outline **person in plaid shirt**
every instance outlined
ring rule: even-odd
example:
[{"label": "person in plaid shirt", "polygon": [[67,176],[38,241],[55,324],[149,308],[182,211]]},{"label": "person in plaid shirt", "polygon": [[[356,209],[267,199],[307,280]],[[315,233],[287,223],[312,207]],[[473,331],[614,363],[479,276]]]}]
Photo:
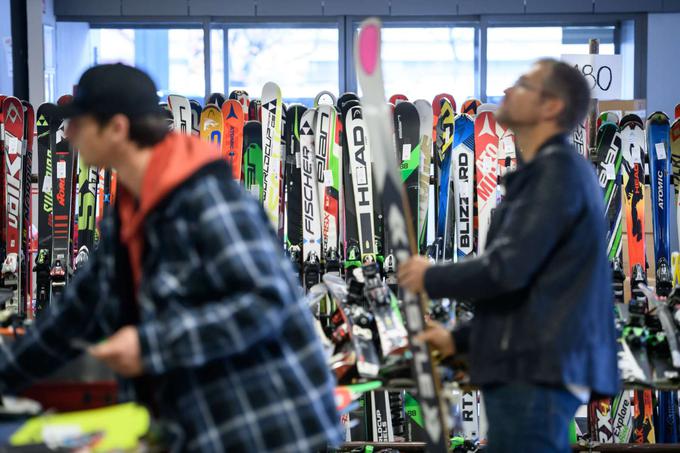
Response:
[{"label": "person in plaid shirt", "polygon": [[58,109],[70,121],[67,132],[86,163],[118,170],[118,197],[115,207],[101,222],[101,240],[98,247],[65,288],[63,297],[52,301],[52,306],[18,342],[0,347],[0,385],[8,392],[46,375],[79,354],[78,342],[97,343],[87,350],[121,376],[121,395],[146,404],[155,416],[166,422],[173,434],[169,446],[172,451],[223,452],[311,452],[340,443],[341,435],[333,394],[335,384],[325,362],[311,319],[282,248],[261,207],[234,182],[228,165],[211,145],[189,136],[168,133],[152,80],[140,70],[119,64],[96,66],[82,74],[73,102]]}]

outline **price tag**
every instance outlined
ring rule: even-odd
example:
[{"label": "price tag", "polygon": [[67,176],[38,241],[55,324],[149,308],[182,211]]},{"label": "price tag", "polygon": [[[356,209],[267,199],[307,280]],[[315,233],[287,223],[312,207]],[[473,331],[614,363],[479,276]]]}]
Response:
[{"label": "price tag", "polygon": [[259,186],[256,184],[250,186],[250,192],[255,198],[255,199],[259,200]]},{"label": "price tag", "polygon": [[616,176],[615,167],[614,163],[602,163],[603,168],[605,169],[606,175],[607,180],[612,180],[616,179]]},{"label": "price tag", "polygon": [[295,164],[297,169],[301,168],[301,153],[299,152],[295,152]]},{"label": "price tag", "polygon": [[42,186],[42,190],[44,193],[48,193],[52,191],[52,179],[51,175],[49,175],[44,178]]},{"label": "price tag", "polygon": [[358,186],[359,185],[366,185],[367,183],[367,169],[364,167],[362,167],[357,169],[356,178]]},{"label": "price tag", "polygon": [[335,185],[333,183],[333,174],[331,170],[327,169],[328,170],[324,170],[324,184],[326,187]]},{"label": "price tag", "polygon": [[57,169],[56,173],[58,179],[62,179],[66,178],[66,162],[64,161],[60,161],[58,162],[57,163]]},{"label": "price tag", "polygon": [[632,150],[632,160],[633,164],[642,164],[641,149],[639,146],[635,145]]},{"label": "price tag", "polygon": [[503,142],[505,150],[505,152],[507,157],[508,151],[512,151],[514,155],[514,141],[512,137],[508,136],[507,136],[503,138]]},{"label": "price tag", "polygon": [[16,155],[21,154],[21,141],[17,138],[13,136],[9,135],[6,138],[7,145],[8,149],[8,154],[11,155]]},{"label": "price tag", "polygon": [[614,55],[567,54],[560,56],[562,60],[579,70],[591,87],[591,96],[596,99],[603,100],[614,100],[622,98],[622,86],[623,70],[622,55]]},{"label": "price tag", "polygon": [[659,160],[663,160],[667,159],[667,157],[665,148],[664,143],[660,142],[662,143],[656,143],[655,145],[656,155],[657,153],[656,159]]},{"label": "price tag", "polygon": [[409,144],[403,144],[402,147],[402,161],[408,161],[410,160],[411,152],[411,145]]}]

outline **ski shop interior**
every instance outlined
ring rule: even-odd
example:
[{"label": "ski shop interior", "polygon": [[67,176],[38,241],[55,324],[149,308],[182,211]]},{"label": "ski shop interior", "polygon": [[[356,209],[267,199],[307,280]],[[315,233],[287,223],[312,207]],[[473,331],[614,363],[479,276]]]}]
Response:
[{"label": "ski shop interior", "polygon": [[[439,93],[451,93],[459,106],[472,97],[484,104],[500,104],[506,90],[541,57],[554,57],[576,65],[592,84],[595,112],[615,112],[616,118],[634,113],[644,120],[654,112],[665,112],[673,123],[680,100],[680,0],[0,0],[0,94],[28,101],[36,110],[43,103],[56,103],[61,96],[71,94],[82,73],[92,65],[120,62],[145,70],[155,82],[161,102],[176,94],[205,106],[213,93],[228,94],[242,89],[257,99],[267,81],[278,84],[284,103],[315,107],[318,94],[327,90],[336,97],[348,92],[361,94],[354,53],[355,37],[364,18],[377,17],[382,21],[382,61],[386,96],[401,92],[410,100],[435,98]],[[74,438],[83,443],[84,433],[108,436],[108,447],[85,451],[121,451],[139,431],[129,426],[148,426],[148,420],[134,409],[116,405],[117,384],[111,371],[85,354],[51,376],[24,389],[17,400],[5,397],[5,408],[0,408],[0,445],[24,445],[49,442],[62,447]],[[579,410],[570,431],[574,451],[637,451],[680,452],[680,438],[676,435],[675,442],[635,444],[631,434],[624,442],[611,408],[598,409],[584,404]],[[363,448],[394,448],[386,451],[428,451],[425,436],[378,438],[370,429],[362,436],[347,428],[345,443],[335,451],[370,451]],[[31,171],[30,262],[37,262],[37,246],[40,181],[37,159],[34,154]],[[478,437],[471,445],[465,435],[451,439],[456,451],[484,451],[484,421],[477,421]],[[31,271],[22,313],[30,325],[36,315],[36,274]],[[645,239],[647,251],[655,248],[649,183],[645,195]],[[2,317],[4,343],[23,333],[15,318]],[[608,410],[609,434],[590,420]],[[623,268],[628,270],[626,229],[624,225],[620,241],[623,249]],[[677,379],[665,389],[673,393],[677,412],[679,383]],[[424,235],[434,238],[434,222],[428,223]],[[676,238],[678,226],[673,213],[670,234]],[[654,261],[646,272],[654,286]],[[591,157],[595,152],[594,132],[589,145]],[[630,286],[625,285],[625,300],[631,298]],[[75,411],[74,418],[57,418]]]}]

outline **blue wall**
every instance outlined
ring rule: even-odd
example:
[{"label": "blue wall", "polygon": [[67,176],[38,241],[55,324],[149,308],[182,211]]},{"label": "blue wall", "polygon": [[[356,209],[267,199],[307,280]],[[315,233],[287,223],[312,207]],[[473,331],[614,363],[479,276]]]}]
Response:
[{"label": "blue wall", "polygon": [[672,117],[675,105],[680,102],[680,35],[677,30],[680,25],[680,12],[671,14],[648,14],[648,46],[647,69],[647,109],[650,113],[656,110],[662,110]]}]

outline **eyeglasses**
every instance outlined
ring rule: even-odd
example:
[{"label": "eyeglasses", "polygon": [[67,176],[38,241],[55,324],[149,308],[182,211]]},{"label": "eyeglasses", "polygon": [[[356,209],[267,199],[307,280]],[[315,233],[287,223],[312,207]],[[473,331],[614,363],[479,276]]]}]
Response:
[{"label": "eyeglasses", "polygon": [[538,92],[540,96],[548,97],[555,96],[554,94],[546,90],[542,87],[537,87],[530,84],[527,81],[524,77],[520,77],[512,86],[514,88],[522,88],[528,91]]}]

